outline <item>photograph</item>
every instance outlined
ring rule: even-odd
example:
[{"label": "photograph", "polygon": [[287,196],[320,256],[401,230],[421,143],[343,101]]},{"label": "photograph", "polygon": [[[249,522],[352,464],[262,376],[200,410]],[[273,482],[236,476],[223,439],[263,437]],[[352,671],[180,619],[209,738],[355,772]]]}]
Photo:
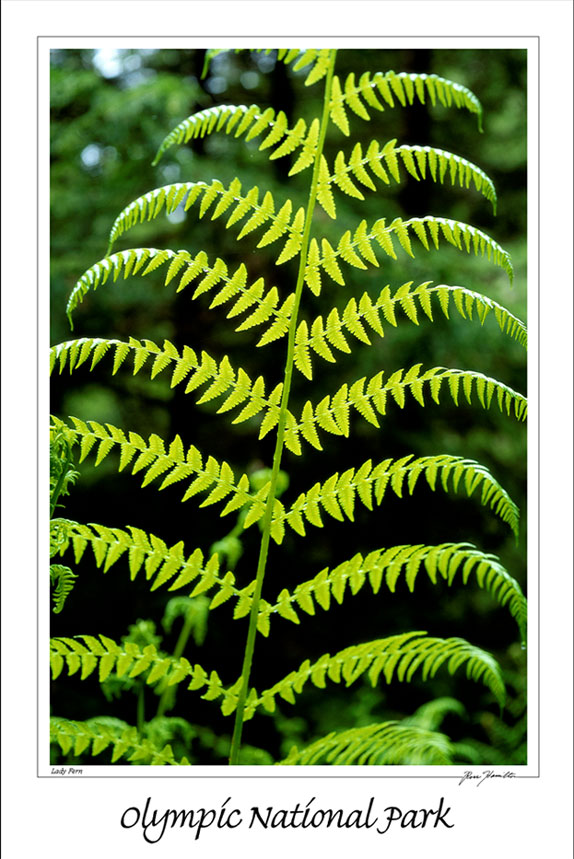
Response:
[{"label": "photograph", "polygon": [[51,350],[50,496],[51,615],[50,764],[54,766],[378,766],[523,765],[527,763],[526,365],[526,51],[497,49],[124,49],[120,42],[100,50],[56,48],[50,52]]}]

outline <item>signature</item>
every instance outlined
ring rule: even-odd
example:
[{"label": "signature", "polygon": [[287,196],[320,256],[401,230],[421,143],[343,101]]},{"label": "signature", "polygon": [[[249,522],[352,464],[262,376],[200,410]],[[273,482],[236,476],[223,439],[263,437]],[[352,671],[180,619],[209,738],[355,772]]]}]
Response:
[{"label": "signature", "polygon": [[470,771],[465,771],[458,784],[460,785],[467,781],[475,781],[476,786],[480,786],[484,781],[492,779],[507,779],[516,777],[516,773],[512,771],[500,772],[495,772],[491,770],[487,770],[479,773],[477,773]]}]

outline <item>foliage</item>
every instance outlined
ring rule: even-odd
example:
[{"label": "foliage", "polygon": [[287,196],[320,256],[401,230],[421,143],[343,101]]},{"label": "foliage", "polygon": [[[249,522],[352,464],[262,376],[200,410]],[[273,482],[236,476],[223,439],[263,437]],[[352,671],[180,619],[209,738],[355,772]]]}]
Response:
[{"label": "foliage", "polygon": [[[119,470],[142,476],[142,493],[157,480],[170,498],[199,501],[198,513],[184,516],[177,542],[170,546],[150,528],[54,520],[53,554],[73,553],[75,565],[85,562],[87,548],[103,574],[127,561],[131,582],[144,578],[150,597],[157,589],[184,590],[187,596],[167,603],[163,627],[169,636],[175,616],[184,618],[177,645],[166,652],[152,622],[140,621],[120,640],[101,634],[54,635],[51,645],[52,675],[97,679],[109,699],[130,689],[137,695],[137,726],[98,719],[52,720],[52,739],[63,755],[111,753],[111,760],[158,764],[196,764],[217,759],[230,731],[211,734],[194,719],[164,716],[174,706],[179,685],[220,706],[224,724],[235,716],[229,763],[452,764],[463,747],[437,731],[445,712],[463,707],[455,702],[428,716],[440,693],[410,721],[379,716],[370,724],[341,725],[282,755],[242,743],[243,724],[266,713],[281,731],[280,703],[307,697],[309,684],[327,698],[327,684],[410,684],[461,671],[487,688],[490,700],[505,706],[503,669],[493,654],[457,635],[446,637],[377,622],[383,633],[343,647],[342,630],[353,609],[346,598],[396,593],[403,578],[411,595],[422,589],[423,569],[432,588],[477,585],[514,616],[523,643],[526,635],[526,602],[520,586],[498,557],[474,545],[494,532],[491,517],[475,518],[476,542],[439,537],[430,543],[405,501],[426,486],[420,510],[440,535],[436,490],[470,496],[519,539],[519,507],[487,466],[472,458],[440,449],[423,452],[427,426],[444,412],[447,392],[454,410],[498,407],[502,420],[525,421],[527,400],[513,387],[481,371],[429,365],[423,331],[438,326],[448,343],[451,322],[496,319],[504,353],[526,346],[526,325],[497,299],[464,286],[419,279],[419,253],[449,248],[472,258],[484,257],[513,280],[511,254],[484,230],[457,218],[391,214],[372,218],[371,193],[380,208],[380,189],[409,180],[476,190],[496,208],[497,197],[492,180],[470,160],[435,146],[397,145],[397,140],[359,139],[347,153],[330,136],[349,137],[359,124],[392,110],[427,104],[483,116],[479,101],[468,88],[437,75],[418,73],[335,73],[336,51],[277,52],[277,70],[284,64],[309,87],[320,85],[325,92],[313,115],[292,121],[285,111],[251,105],[220,105],[201,110],[182,122],[160,142],[154,165],[175,145],[226,135],[275,162],[286,158],[292,197],[285,199],[285,183],[246,187],[237,177],[165,184],[137,197],[113,221],[107,255],[86,270],[70,293],[66,310],[72,322],[96,289],[159,274],[177,297],[189,295],[212,321],[223,306],[237,333],[213,320],[206,344],[112,336],[81,336],[51,348],[51,371],[96,374],[110,357],[113,379],[132,361],[132,378],[149,371],[145,384],[175,393],[194,394],[198,408],[174,435],[123,428],[109,420],[53,417],[55,503],[71,481],[71,454],[104,470],[115,453]],[[284,659],[276,644],[262,668],[255,667],[266,637],[282,633],[273,616],[300,626],[303,617],[317,629],[324,612],[337,617],[334,654],[308,650],[300,666],[273,683]],[[212,251],[148,247],[114,248],[132,230],[147,234],[163,214],[198,215],[197,235]],[[240,619],[250,618],[243,661],[233,682],[234,659],[227,646],[218,672],[183,656],[191,636],[198,650],[212,629],[235,642]],[[318,573],[312,564],[321,554],[316,528],[330,535],[330,520],[375,549],[332,558]],[[418,330],[412,364],[383,370],[379,340],[407,322]],[[411,434],[415,451],[379,451],[387,423],[400,425],[397,409],[412,414],[411,406],[421,409]],[[405,542],[383,548],[377,529],[393,499],[406,503]],[[259,250],[259,256],[235,246],[221,256],[214,232],[200,227],[209,217]],[[209,550],[195,546],[204,521],[220,529],[214,510],[237,521],[227,536],[218,533]],[[52,567],[57,611],[61,611],[75,575],[62,565]],[[218,431],[211,450],[188,440],[198,417]],[[274,601],[262,597],[264,577],[273,563],[279,591]],[[341,463],[329,477],[321,466],[321,456],[331,450]],[[146,689],[158,695],[157,716],[145,719]],[[438,598],[438,626],[448,620],[449,597]],[[382,285],[378,272],[388,267],[389,281],[398,270],[402,286]],[[297,557],[298,583],[284,573]],[[409,257],[415,279],[404,281],[403,269]],[[253,343],[268,355],[261,361],[251,357]],[[308,549],[305,568],[298,543],[304,538]],[[229,605],[221,611],[219,624],[210,619],[212,609]],[[340,372],[336,365],[349,357],[357,362]],[[354,439],[372,455],[358,457]],[[264,689],[259,693],[251,678],[255,671]],[[353,207],[362,207],[365,216],[357,223]],[[220,424],[234,411],[224,436]],[[478,425],[475,413],[468,411],[470,427]],[[237,362],[225,354],[236,346]],[[145,503],[154,522],[153,502]]]}]

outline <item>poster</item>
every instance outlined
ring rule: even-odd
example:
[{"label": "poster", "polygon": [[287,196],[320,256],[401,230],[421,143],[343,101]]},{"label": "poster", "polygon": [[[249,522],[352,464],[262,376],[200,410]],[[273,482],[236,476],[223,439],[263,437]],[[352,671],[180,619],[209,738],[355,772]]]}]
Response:
[{"label": "poster", "polygon": [[[19,253],[8,255],[3,294],[5,342],[16,348],[37,301],[38,415],[48,414],[47,390],[42,381],[42,351],[50,346],[47,326],[49,155],[47,64],[49,52],[80,48],[99,53],[111,63],[117,50],[169,48],[180,52],[219,47],[219,38],[238,48],[262,44],[270,34],[287,46],[300,40],[343,51],[386,51],[419,50],[526,52],[528,89],[528,310],[530,330],[528,393],[536,419],[530,422],[528,452],[529,536],[528,764],[522,765],[463,764],[397,767],[313,767],[313,771],[248,765],[233,773],[219,764],[190,777],[185,767],[114,767],[74,765],[65,759],[49,762],[43,725],[49,714],[43,642],[47,633],[49,590],[34,556],[30,530],[33,485],[38,496],[48,473],[45,451],[39,443],[37,477],[29,457],[30,478],[24,483],[17,468],[22,460],[9,458],[4,524],[18,533],[27,514],[27,539],[9,540],[5,568],[23,571],[16,584],[13,574],[6,583],[4,701],[5,855],[22,855],[42,837],[43,852],[72,856],[82,838],[82,851],[94,856],[107,849],[114,856],[153,843],[156,853],[188,848],[213,856],[235,847],[262,854],[270,849],[285,857],[294,849],[359,848],[368,856],[396,847],[406,856],[425,849],[480,855],[494,843],[498,849],[541,849],[550,832],[565,833],[571,781],[563,770],[571,756],[570,731],[551,728],[559,711],[563,723],[570,724],[569,617],[568,581],[561,582],[560,600],[544,590],[559,558],[564,580],[566,541],[558,549],[546,530],[565,519],[560,531],[568,535],[569,485],[557,481],[568,480],[569,423],[552,418],[551,441],[542,403],[564,403],[564,369],[558,382],[553,367],[567,365],[570,313],[559,313],[552,321],[552,334],[545,331],[547,283],[551,283],[568,307],[566,257],[550,253],[546,211],[568,218],[565,197],[548,196],[548,188],[564,189],[568,160],[544,149],[568,138],[567,112],[562,106],[573,55],[565,36],[568,5],[559,3],[531,4],[517,23],[514,3],[497,4],[496,23],[484,14],[490,4],[469,4],[483,25],[470,31],[451,15],[455,4],[362,4],[369,26],[347,34],[349,4],[184,3],[138,4],[138,21],[134,22],[135,3],[26,3],[3,3],[4,25],[4,111],[10,111],[8,146],[3,162],[9,191],[3,197],[21,216],[10,216],[5,238]],[[22,224],[30,221],[33,200],[38,211],[37,292],[31,262],[32,250]],[[167,9],[189,23],[184,34],[157,31],[153,16],[165,18]],[[36,449],[35,398],[30,397],[29,450]],[[37,534],[38,560],[48,524],[39,504]],[[86,166],[105,156],[86,141],[81,153]],[[28,349],[19,375],[35,379],[35,358]],[[554,167],[562,178],[538,186],[538,176]],[[22,576],[26,576],[27,609],[34,622],[23,622]],[[563,468],[544,467],[557,449],[563,450]],[[293,8],[311,15],[293,31]],[[399,17],[398,5],[416,12],[407,23]],[[5,358],[4,378],[9,393],[14,382]],[[552,601],[552,618],[545,620],[544,605]],[[552,141],[546,138],[549,114],[553,123]],[[17,442],[28,441],[28,429],[20,430]],[[17,70],[17,93],[9,68]],[[33,176],[37,156],[37,197]],[[6,330],[6,319],[19,321]],[[323,19],[329,5],[329,24]]]}]

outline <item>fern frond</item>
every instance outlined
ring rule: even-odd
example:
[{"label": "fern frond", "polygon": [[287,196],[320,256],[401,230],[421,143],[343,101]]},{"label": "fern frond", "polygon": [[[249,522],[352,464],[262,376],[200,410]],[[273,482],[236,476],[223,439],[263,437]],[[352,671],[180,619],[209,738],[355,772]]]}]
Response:
[{"label": "fern frond", "polygon": [[[327,71],[331,57],[332,49],[306,49],[289,48],[285,49],[250,49],[257,53],[271,54],[276,52],[276,59],[286,64],[293,64],[293,70],[298,71],[312,63],[312,67],[307,74],[305,85],[310,86],[323,78]],[[228,51],[230,49],[211,49],[206,52],[202,77],[206,75],[211,60],[217,55]],[[246,49],[235,49],[236,54]]]},{"label": "fern frond", "polygon": [[131,581],[135,580],[139,572],[143,570],[151,592],[169,583],[168,591],[174,591],[194,584],[188,597],[195,597],[217,587],[216,591],[208,607],[213,609],[232,597],[240,600],[245,590],[235,587],[235,576],[231,571],[223,572],[217,552],[206,558],[199,547],[187,555],[182,540],[170,547],[160,538],[133,526],[128,526],[128,530],[106,527],[95,523],[85,524],[73,523],[67,534],[67,540],[61,544],[60,551],[62,555],[71,547],[74,553],[75,562],[79,563],[88,547],[92,550],[96,566],[105,573],[123,557],[127,560]]},{"label": "fern frond", "polygon": [[125,675],[132,678],[150,670],[145,683],[152,685],[164,677],[168,685],[179,683],[191,676],[191,680],[208,675],[200,666],[193,667],[185,657],[176,658],[160,653],[152,643],[142,648],[134,642],[127,641],[119,644],[101,634],[98,639],[93,636],[83,635],[72,638],[61,637],[50,639],[50,661],[53,679],[57,678],[65,668],[70,676],[80,672],[80,679],[84,680],[97,670],[99,682],[104,682],[115,668],[118,677]]},{"label": "fern frond", "polygon": [[343,83],[338,76],[334,75],[330,109],[330,118],[346,136],[350,133],[347,109],[364,120],[369,120],[372,110],[384,111],[385,107],[394,108],[397,100],[402,107],[413,104],[415,99],[424,105],[427,96],[434,107],[438,102],[446,107],[453,107],[465,109],[477,116],[479,130],[482,131],[482,107],[477,97],[466,87],[436,75],[409,73],[398,73],[390,71],[384,73],[378,72],[372,75],[365,71],[357,84],[353,73],[349,74]]},{"label": "fern frond", "polygon": [[111,746],[113,750],[111,764],[125,756],[128,763],[136,762],[141,764],[160,765],[189,765],[189,761],[184,757],[179,761],[175,759],[172,749],[169,744],[160,749],[149,740],[141,738],[136,728],[128,725],[120,720],[103,717],[90,719],[83,722],[73,721],[56,717],[50,717],[50,742],[57,744],[64,755],[72,754],[78,756],[87,753],[95,757]]},{"label": "fern frond", "polygon": [[263,277],[247,286],[247,270],[242,263],[231,276],[225,262],[218,257],[211,266],[206,255],[202,250],[194,257],[185,250],[175,251],[150,248],[139,248],[122,251],[105,258],[88,269],[77,282],[68,299],[66,311],[72,329],[72,314],[88,292],[107,282],[112,272],[114,283],[123,269],[124,279],[135,274],[146,275],[169,262],[165,280],[166,285],[175,280],[179,275],[176,291],[181,291],[195,280],[200,279],[192,296],[192,300],[210,291],[216,290],[210,305],[211,309],[235,298],[234,304],[226,315],[228,319],[249,311],[249,316],[234,330],[241,331],[271,322],[257,345],[264,345],[282,336],[288,331],[294,300],[294,293],[289,294],[281,304],[278,291],[275,285],[266,291]]},{"label": "fern frond", "polygon": [[462,585],[467,585],[473,572],[479,587],[485,589],[503,606],[507,606],[518,625],[522,642],[526,640],[527,604],[519,584],[506,570],[495,555],[482,553],[471,543],[444,543],[437,545],[400,545],[374,551],[363,557],[360,553],[331,569],[325,568],[312,579],[298,585],[290,592],[284,588],[274,603],[264,605],[259,609],[258,628],[264,635],[268,635],[271,617],[276,615],[295,623],[300,623],[299,611],[314,617],[317,606],[325,611],[329,610],[332,598],[341,605],[346,595],[355,596],[367,583],[374,594],[380,593],[382,584],[394,594],[399,577],[403,576],[410,592],[414,592],[417,577],[423,568],[434,586],[442,579],[451,587],[459,572]]},{"label": "fern frond", "polygon": [[393,721],[389,721],[328,734],[301,750],[294,746],[286,758],[280,761],[278,765],[397,765],[449,765],[453,763],[455,748],[446,736],[437,732]]},{"label": "fern frond", "polygon": [[294,63],[293,70],[298,71],[312,63],[312,68],[310,69],[304,82],[305,86],[309,86],[319,81],[326,75],[330,62],[332,51],[331,49],[279,49],[277,53],[277,59],[286,64]]},{"label": "fern frond", "polygon": [[[118,470],[123,470],[128,464],[132,464],[132,474],[144,472],[142,486],[146,486],[158,477],[163,476],[160,490],[176,482],[193,478],[183,495],[182,502],[203,491],[209,493],[200,506],[204,507],[232,496],[221,514],[225,515],[248,504],[252,507],[260,502],[258,497],[250,494],[248,477],[244,473],[236,483],[233,469],[226,463],[219,463],[210,455],[204,463],[202,454],[193,444],[185,451],[180,437],[176,435],[166,451],[165,443],[158,435],[151,434],[147,443],[137,433],[131,432],[127,435],[121,430],[109,424],[104,426],[94,421],[86,423],[75,417],[71,417],[73,427],[68,427],[74,438],[80,445],[80,463],[91,453],[96,453],[95,466],[99,465],[112,449],[119,448],[120,458]],[[56,426],[67,425],[54,416],[53,421]]]},{"label": "fern frond", "polygon": [[331,200],[332,195],[328,195],[328,203],[324,206],[325,196],[329,192],[324,186],[335,187],[349,196],[364,200],[364,195],[353,179],[370,190],[375,190],[376,186],[366,168],[369,168],[373,176],[388,184],[390,180],[389,176],[398,183],[401,179],[400,166],[417,181],[430,177],[433,181],[442,183],[448,174],[452,185],[468,188],[473,184],[478,192],[491,202],[495,214],[497,198],[492,180],[478,167],[460,156],[434,147],[424,146],[396,146],[396,139],[392,139],[382,147],[373,139],[364,155],[360,142],[356,144],[347,161],[343,152],[339,151],[336,157],[332,175],[327,167],[327,175],[322,177],[321,192],[317,198],[330,216],[335,217],[335,207]]},{"label": "fern frond", "polygon": [[83,681],[97,670],[99,682],[104,682],[115,668],[118,676],[122,676],[128,672],[127,676],[136,677],[151,668],[148,681],[151,685],[162,677],[167,675],[172,682],[180,682],[193,670],[188,660],[178,660],[157,651],[156,646],[149,644],[142,648],[134,642],[127,641],[120,645],[101,634],[98,639],[93,636],[78,636],[74,638],[61,637],[50,639],[50,662],[53,680],[59,677],[65,668],[70,676],[79,672]]},{"label": "fern frond", "polygon": [[451,676],[459,668],[465,664],[467,677],[475,681],[482,681],[492,693],[502,707],[504,703],[505,689],[499,665],[492,655],[459,638],[444,639],[428,637],[426,633],[417,631],[405,633],[378,640],[351,646],[333,655],[325,654],[313,663],[306,659],[299,668],[251,700],[246,709],[246,716],[252,716],[257,708],[261,706],[269,712],[273,712],[276,706],[275,700],[277,696],[290,703],[295,703],[295,694],[300,694],[308,681],[318,688],[325,688],[327,679],[349,686],[366,673],[372,686],[376,686],[381,673],[387,683],[397,680],[403,682],[410,682],[417,670],[421,669],[423,682],[433,677],[441,666],[446,665]]},{"label": "fern frond", "polygon": [[54,604],[53,609],[54,614],[60,613],[64,606],[66,599],[74,587],[78,575],[72,571],[69,567],[58,564],[52,564],[50,567],[50,575],[51,583],[54,588],[53,595],[52,594]]},{"label": "fern frond", "polygon": [[77,523],[71,520],[60,518],[54,518],[50,520],[50,558],[62,553],[62,547],[67,547],[69,544],[69,536],[73,528]]},{"label": "fern frond", "polygon": [[59,502],[60,497],[68,496],[71,486],[79,476],[79,472],[74,469],[70,441],[65,432],[50,429],[50,455],[49,459],[50,471],[50,541],[51,549],[53,544],[54,530],[53,522],[66,520],[53,520],[52,518],[57,507],[62,506]]},{"label": "fern frond", "polygon": [[[261,202],[257,185],[253,187],[245,194],[241,194],[241,182],[234,178],[227,188],[218,180],[214,180],[209,184],[202,182],[175,183],[155,189],[141,196],[127,206],[117,217],[110,232],[108,248],[108,257],[118,238],[135,225],[154,219],[159,216],[164,208],[168,214],[174,211],[182,202],[184,211],[188,211],[195,203],[199,203],[199,217],[203,218],[210,211],[212,221],[223,216],[227,217],[226,229],[239,222],[249,214],[249,219],[243,226],[238,236],[238,240],[269,223],[271,224],[259,242],[258,248],[268,245],[287,235],[287,239],[283,249],[279,255],[276,264],[281,264],[297,254],[301,246],[303,233],[304,209],[300,207],[292,218],[293,203],[288,198],[276,213],[277,205],[270,191],[266,192]],[[185,259],[180,259],[182,266]]]},{"label": "fern frond", "polygon": [[[411,495],[420,476],[424,476],[430,488],[434,491],[439,475],[442,488],[447,491],[451,488],[456,491],[461,483],[470,497],[476,489],[481,488],[480,504],[487,505],[518,535],[519,511],[515,504],[486,468],[478,462],[460,457],[444,454],[413,459],[413,454],[397,460],[387,459],[373,466],[372,461],[368,460],[358,469],[350,468],[342,474],[335,473],[323,484],[316,483],[310,490],[300,495],[288,511],[282,510],[274,515],[273,523],[277,533],[276,542],[281,542],[282,534],[281,529],[285,522],[300,535],[305,536],[305,520],[316,527],[323,527],[322,515],[323,511],[339,521],[344,521],[345,516],[353,522],[356,497],[369,509],[373,510],[373,502],[380,505],[389,486],[398,497],[402,497],[405,485]],[[452,475],[452,487],[448,481]]]},{"label": "fern frond", "polygon": [[[255,105],[217,105],[203,110],[189,116],[168,133],[160,145],[152,164],[153,167],[158,163],[165,151],[172,146],[186,143],[193,139],[202,138],[216,132],[221,132],[230,134],[234,132],[236,138],[246,134],[248,140],[268,130],[275,117],[275,111],[270,108],[264,110]],[[286,118],[280,121],[286,128]]]},{"label": "fern frond", "polygon": [[133,359],[133,375],[137,374],[146,364],[152,379],[169,367],[172,371],[170,388],[186,382],[185,393],[195,392],[204,385],[208,386],[197,400],[199,405],[224,396],[217,413],[222,413],[241,406],[241,410],[233,420],[235,425],[263,413],[262,429],[263,436],[278,423],[280,411],[279,406],[283,384],[278,384],[269,395],[265,395],[266,382],[261,375],[253,381],[243,369],[235,370],[226,355],[219,363],[203,350],[200,359],[190,347],[184,346],[181,352],[169,341],[165,340],[162,348],[149,339],[142,342],[131,337],[128,342],[98,338],[81,338],[56,345],[50,351],[51,370],[57,365],[61,373],[68,366],[71,373],[92,357],[90,370],[94,368],[105,355],[113,355],[114,361],[112,375],[117,372],[130,354]]},{"label": "fern frond", "polygon": [[[484,255],[496,265],[502,268],[512,283],[513,269],[509,254],[489,236],[471,225],[449,219],[431,216],[406,220],[397,217],[387,227],[385,218],[376,221],[369,230],[363,219],[353,236],[347,229],[334,249],[326,239],[322,239],[322,254],[315,239],[311,240],[309,258],[305,274],[305,282],[314,294],[319,294],[321,287],[321,273],[326,272],[337,284],[346,285],[339,264],[339,259],[354,267],[365,268],[365,261],[378,267],[379,263],[373,249],[378,246],[389,256],[396,261],[399,247],[410,256],[414,257],[411,239],[415,238],[429,251],[432,243],[437,250],[440,240],[445,240],[459,250]],[[393,242],[393,237],[398,240],[398,248]]]},{"label": "fern frond", "polygon": [[436,731],[442,723],[446,715],[451,714],[455,714],[461,717],[466,716],[466,711],[463,705],[457,699],[445,697],[439,697],[431,700],[422,705],[410,717],[405,717],[402,721],[402,725],[414,726],[431,731]]},{"label": "fern frond", "polygon": [[216,132],[231,134],[236,138],[245,136],[246,143],[264,134],[266,135],[259,145],[259,151],[267,151],[269,160],[275,160],[289,154],[302,147],[297,166],[291,173],[297,172],[311,165],[316,149],[318,125],[317,120],[312,121],[309,127],[301,117],[291,129],[285,113],[271,108],[262,109],[255,105],[219,105],[203,110],[188,117],[176,126],[163,140],[153,161],[152,166],[157,164],[167,149]]},{"label": "fern frond", "polygon": [[379,427],[377,414],[385,416],[389,399],[400,407],[404,407],[408,391],[420,406],[425,406],[424,393],[428,392],[435,403],[439,403],[441,387],[447,386],[454,403],[458,407],[461,390],[467,402],[471,404],[473,389],[482,408],[489,408],[495,395],[500,411],[514,416],[519,420],[525,420],[527,412],[527,399],[502,383],[479,372],[437,367],[423,372],[419,363],[406,370],[400,369],[395,372],[383,384],[383,370],[368,380],[364,377],[349,386],[345,383],[333,396],[325,396],[318,405],[312,405],[308,400],[292,433],[300,433],[307,442],[317,449],[322,450],[318,429],[337,435],[349,436],[351,407],[357,411],[363,418],[374,426]]},{"label": "fern frond", "polygon": [[397,309],[402,310],[407,320],[418,326],[421,311],[430,321],[434,322],[433,307],[437,305],[448,320],[451,303],[463,319],[472,321],[474,312],[482,325],[491,310],[502,332],[516,339],[525,349],[527,345],[527,330],[525,324],[502,306],[488,297],[460,286],[434,285],[429,281],[414,287],[411,281],[402,285],[392,295],[389,285],[385,286],[374,301],[368,293],[363,293],[359,299],[351,298],[341,314],[334,307],[325,321],[320,315],[310,324],[302,320],[298,325],[295,343],[295,365],[307,378],[312,379],[311,351],[328,362],[335,362],[337,352],[350,353],[351,349],[345,336],[347,332],[359,341],[370,345],[372,332],[381,337],[385,336],[384,325],[388,323],[394,327],[398,326]]},{"label": "fern frond", "polygon": [[209,674],[198,664],[193,665],[184,657],[175,658],[159,652],[154,645],[149,644],[142,648],[138,644],[128,641],[119,644],[100,634],[98,638],[88,635],[80,635],[73,638],[59,637],[50,639],[50,662],[53,679],[57,679],[65,668],[70,676],[78,673],[82,681],[98,670],[98,682],[104,682],[114,669],[118,677],[126,676],[133,679],[147,671],[146,684],[153,685],[161,680],[167,687],[187,681],[187,690],[196,691],[208,687],[201,697],[208,701],[222,697],[221,709],[225,715],[233,711],[237,699],[238,683],[226,690],[215,670]]}]

